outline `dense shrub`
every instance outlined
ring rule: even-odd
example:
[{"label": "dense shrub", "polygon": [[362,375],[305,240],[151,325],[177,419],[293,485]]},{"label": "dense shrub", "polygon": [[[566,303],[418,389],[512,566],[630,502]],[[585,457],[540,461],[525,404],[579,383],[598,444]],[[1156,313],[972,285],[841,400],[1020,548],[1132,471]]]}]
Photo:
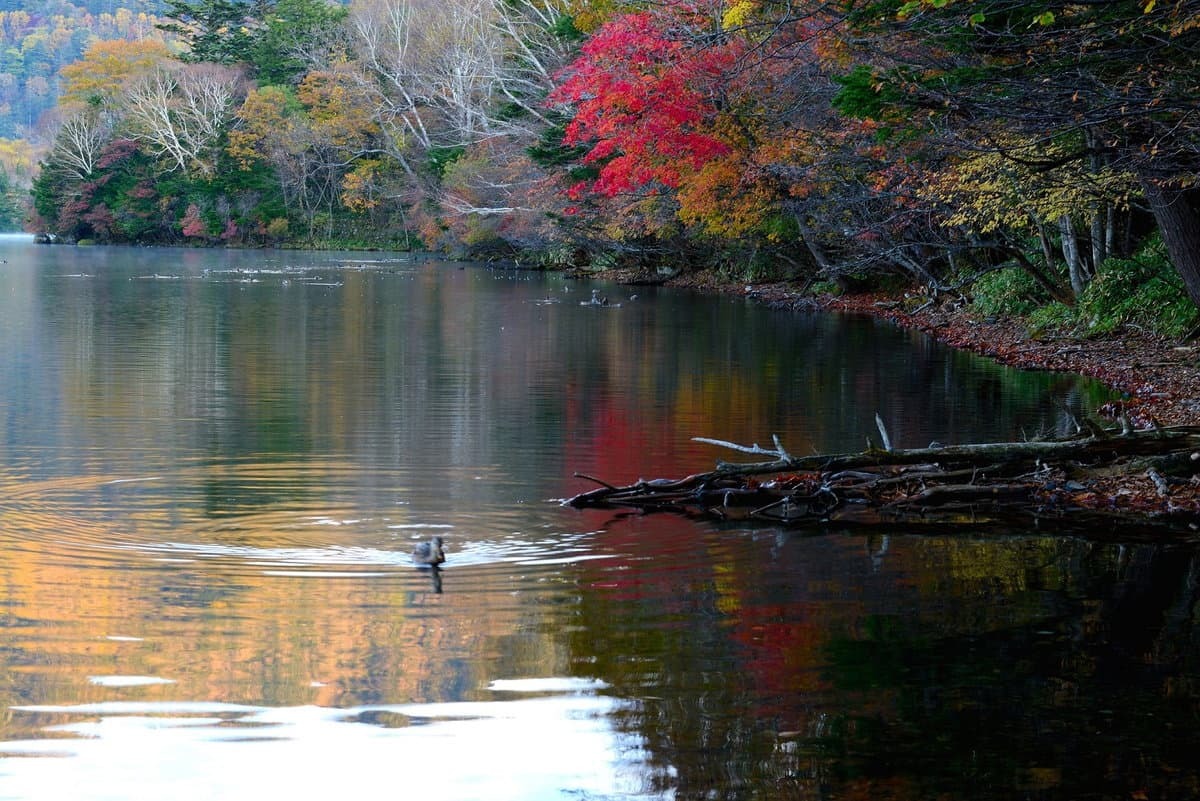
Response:
[{"label": "dense shrub", "polygon": [[1051,300],[1045,290],[1025,271],[1016,267],[1007,267],[987,273],[976,281],[973,286],[973,309],[983,316],[1026,316]]},{"label": "dense shrub", "polygon": [[1130,259],[1110,259],[1104,262],[1075,307],[1051,301],[1031,277],[1017,268],[1007,268],[986,275],[975,284],[973,308],[980,314],[1024,318],[1034,335],[1065,330],[1084,337],[1111,334],[1123,326],[1136,326],[1171,337],[1183,337],[1200,325],[1200,313],[1187,295],[1181,278],[1171,265],[1161,242],[1155,239]]},{"label": "dense shrub", "polygon": [[1052,301],[1035,309],[1027,315],[1026,320],[1030,334],[1036,338],[1048,332],[1068,330],[1074,328],[1077,318],[1077,309],[1057,301]]},{"label": "dense shrub", "polygon": [[1181,278],[1171,265],[1161,242],[1155,241],[1130,259],[1111,259],[1105,262],[1081,299],[1076,314],[1080,329],[1087,334],[1109,333],[1124,325],[1137,325],[1172,337],[1183,337],[1200,323],[1200,313],[1187,295]]}]

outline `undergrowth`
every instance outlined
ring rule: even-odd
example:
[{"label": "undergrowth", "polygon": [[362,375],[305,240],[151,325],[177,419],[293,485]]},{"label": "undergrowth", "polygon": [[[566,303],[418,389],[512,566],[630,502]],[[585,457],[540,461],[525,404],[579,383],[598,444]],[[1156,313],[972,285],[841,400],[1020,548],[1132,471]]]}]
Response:
[{"label": "undergrowth", "polygon": [[1187,295],[1182,280],[1170,263],[1162,243],[1154,240],[1130,259],[1106,259],[1074,307],[1051,300],[1043,289],[1020,268],[1007,268],[984,275],[973,287],[973,309],[981,315],[1024,318],[1034,336],[1058,331],[1084,337],[1107,335],[1129,325],[1174,338],[1184,338],[1200,324],[1200,312]]}]

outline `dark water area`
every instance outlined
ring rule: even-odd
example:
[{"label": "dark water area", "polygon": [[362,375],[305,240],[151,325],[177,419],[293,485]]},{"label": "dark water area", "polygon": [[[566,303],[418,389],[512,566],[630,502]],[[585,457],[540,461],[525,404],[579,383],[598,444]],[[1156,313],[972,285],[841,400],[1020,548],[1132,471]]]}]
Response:
[{"label": "dark water area", "polygon": [[[1010,370],[870,319],[771,311],[744,299],[605,285],[400,255],[39,247],[12,237],[0,246],[0,467],[0,799],[220,799],[396,796],[447,799],[1162,799],[1200,797],[1196,542],[1073,529],[754,529],[563,508],[554,501],[590,487],[575,471],[618,483],[696,472],[732,455],[691,437],[766,444],[777,434],[792,453],[861,450],[881,414],[897,447],[1010,439],[1058,430],[1110,397],[1102,387],[1072,376]],[[445,539],[448,561],[438,575],[411,565],[412,546],[435,535]],[[595,287],[609,296],[609,307],[585,305]]]}]

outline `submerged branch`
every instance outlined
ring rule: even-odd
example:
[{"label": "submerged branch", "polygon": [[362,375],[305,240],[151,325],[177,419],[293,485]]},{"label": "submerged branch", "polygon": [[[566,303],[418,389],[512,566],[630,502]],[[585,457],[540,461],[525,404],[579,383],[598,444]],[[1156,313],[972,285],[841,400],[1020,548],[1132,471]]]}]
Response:
[{"label": "submerged branch", "polygon": [[[1094,475],[1134,474],[1154,487],[1145,494],[1158,504],[1154,514],[1200,526],[1200,511],[1171,503],[1169,483],[1161,473],[1173,464],[1186,479],[1199,461],[1200,427],[1179,427],[1146,431],[1095,430],[1069,439],[1034,442],[1008,442],[893,450],[885,426],[876,418],[885,449],[870,448],[860,453],[790,457],[776,436],[774,450],[701,437],[694,440],[773,458],[770,462],[735,464],[719,462],[716,470],[675,479],[642,480],[622,487],[581,475],[601,487],[563,501],[572,507],[633,508],[644,512],[669,511],[691,516],[791,524],[900,521],[923,522],[982,522],[1068,515],[1085,507],[1081,499],[1090,494],[1094,512],[1096,493],[1074,478]],[[1147,472],[1147,459],[1157,466]]]}]

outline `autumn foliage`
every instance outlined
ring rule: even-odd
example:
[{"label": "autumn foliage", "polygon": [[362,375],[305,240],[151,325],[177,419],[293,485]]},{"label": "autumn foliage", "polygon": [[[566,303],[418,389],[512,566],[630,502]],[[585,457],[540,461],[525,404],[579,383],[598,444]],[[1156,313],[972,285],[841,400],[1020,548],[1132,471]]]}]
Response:
[{"label": "autumn foliage", "polygon": [[574,104],[576,114],[566,129],[564,144],[590,147],[582,162],[599,167],[596,179],[576,183],[567,191],[576,199],[588,190],[608,197],[644,189],[678,189],[686,176],[732,150],[715,132],[722,79],[737,57],[733,46],[700,47],[671,33],[699,13],[686,8],[668,6],[660,11],[624,15],[608,23],[585,45],[551,100]]},{"label": "autumn foliage", "polygon": [[[1014,4],[1000,0],[852,0],[846,3],[678,0],[646,5],[618,0],[360,0],[343,9],[321,0],[269,0],[253,3],[168,2],[180,42],[95,42],[77,64],[65,68],[54,139],[35,188],[38,224],[65,237],[117,241],[267,244],[285,236],[310,242],[414,243],[488,257],[537,252],[551,264],[626,263],[635,266],[715,266],[741,276],[822,279],[848,285],[879,274],[897,274],[937,295],[1005,265],[1026,273],[1044,298],[1079,305],[1108,263],[1118,263],[1159,239],[1190,298],[1200,300],[1200,130],[1194,111],[1200,68],[1200,1]],[[133,142],[137,151],[101,166],[106,147]]]}]

